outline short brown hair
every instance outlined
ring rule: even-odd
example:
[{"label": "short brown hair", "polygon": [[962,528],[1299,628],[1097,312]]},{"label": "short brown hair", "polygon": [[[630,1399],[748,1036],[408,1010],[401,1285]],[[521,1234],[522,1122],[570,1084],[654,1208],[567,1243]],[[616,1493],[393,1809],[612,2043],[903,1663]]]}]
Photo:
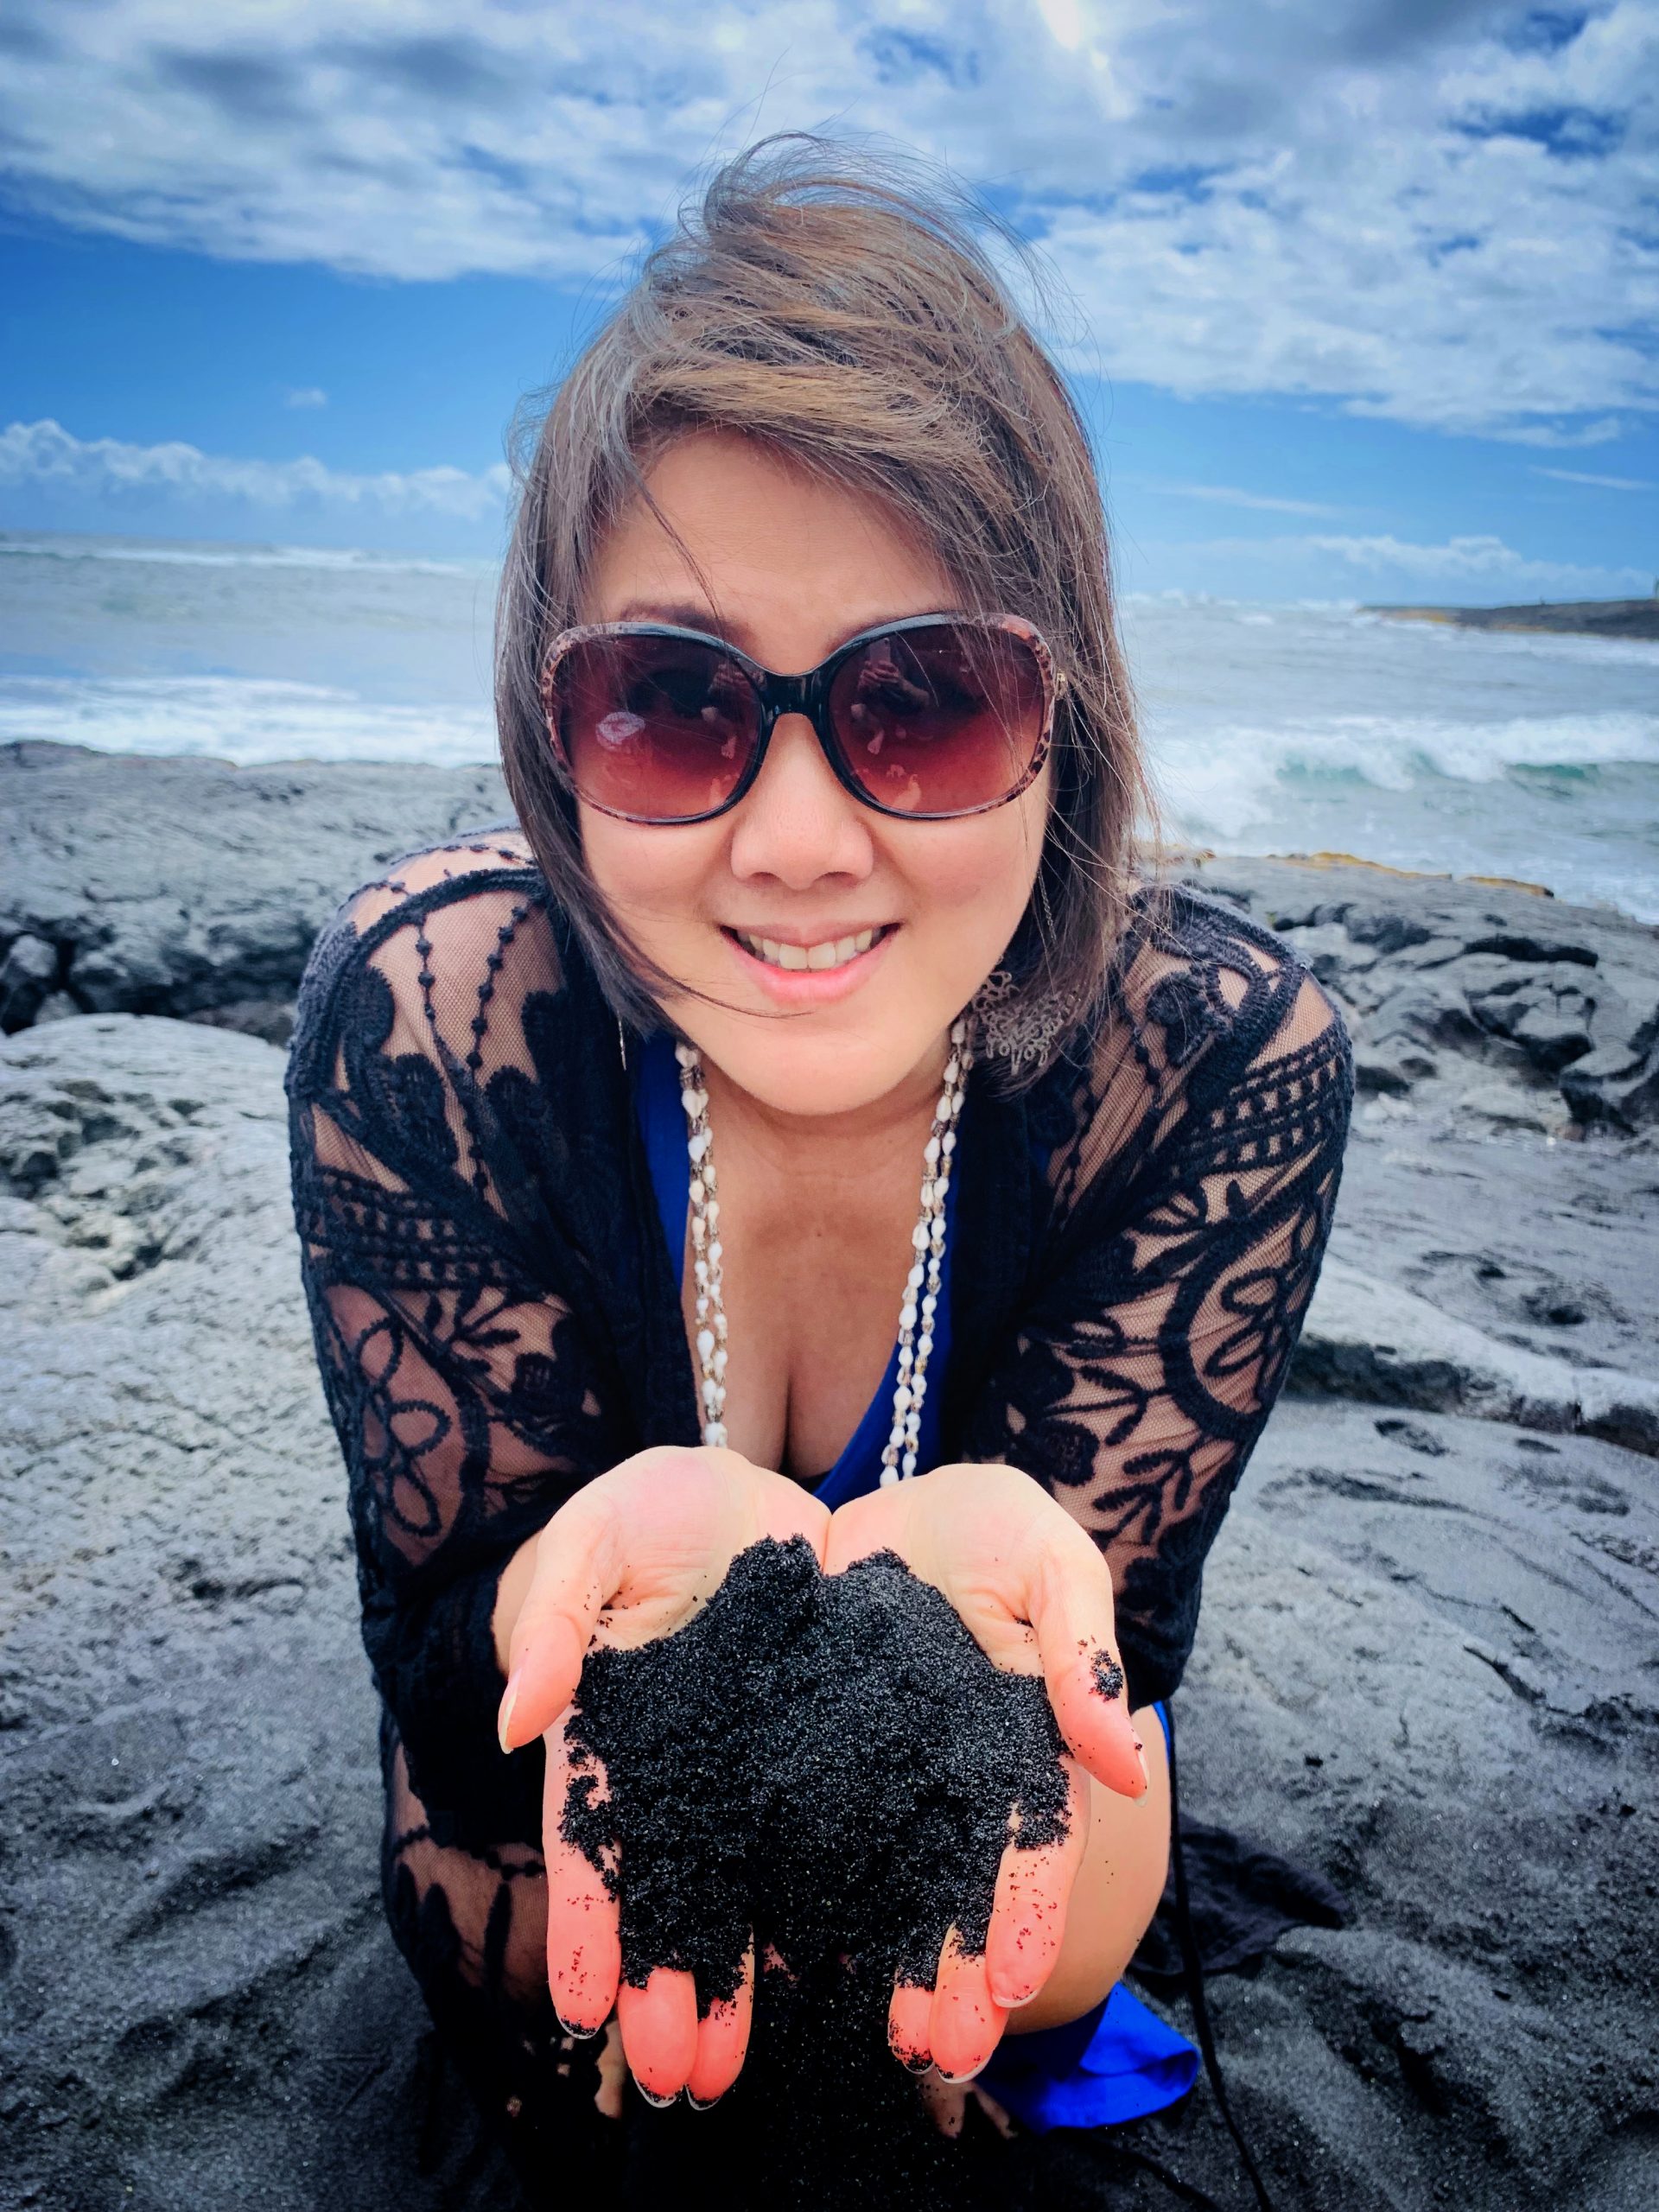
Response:
[{"label": "short brown hair", "polygon": [[1068,680],[1056,716],[1052,804],[1034,894],[1005,960],[1019,994],[1058,997],[1082,1021],[1100,999],[1125,918],[1132,832],[1146,793],[1131,700],[1117,639],[1103,508],[1087,435],[1060,375],[1013,304],[983,240],[1033,264],[1010,229],[943,174],[909,158],[870,156],[800,133],[765,140],[719,170],[565,378],[543,421],[520,444],[521,491],[498,606],[495,692],[505,778],[533,851],[620,1016],[645,1029],[658,1020],[649,976],[598,893],[582,859],[574,798],[547,735],[537,685],[548,645],[577,618],[583,577],[605,530],[643,491],[650,459],[677,433],[720,427],[765,440],[796,461],[876,497],[932,551],[969,610],[1015,612],[1037,624]]}]

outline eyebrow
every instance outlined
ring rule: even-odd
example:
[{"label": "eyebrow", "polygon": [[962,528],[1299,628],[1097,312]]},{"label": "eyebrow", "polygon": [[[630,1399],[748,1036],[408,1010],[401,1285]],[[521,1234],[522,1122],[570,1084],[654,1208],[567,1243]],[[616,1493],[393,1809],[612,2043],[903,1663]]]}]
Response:
[{"label": "eyebrow", "polygon": [[[652,622],[697,631],[719,638],[737,648],[759,664],[764,664],[763,658],[755,648],[753,634],[743,621],[722,617],[709,606],[691,601],[630,601],[609,620],[626,622]],[[838,650],[840,645],[868,630],[882,626],[887,618],[876,615],[849,626],[830,652]],[[893,621],[906,620],[906,616],[893,616]],[[926,609],[923,613],[944,611]]]},{"label": "eyebrow", "polygon": [[694,630],[721,639],[753,657],[752,635],[742,622],[721,617],[711,607],[691,601],[664,602],[631,601],[612,620],[621,621],[647,621]]}]

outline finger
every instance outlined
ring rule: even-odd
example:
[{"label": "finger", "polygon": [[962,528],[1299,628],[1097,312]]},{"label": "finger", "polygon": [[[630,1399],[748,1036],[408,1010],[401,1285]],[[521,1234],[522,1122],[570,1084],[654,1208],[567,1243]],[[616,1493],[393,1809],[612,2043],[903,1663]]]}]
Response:
[{"label": "finger", "polygon": [[606,2119],[619,2120],[623,2118],[625,2107],[624,2088],[627,2073],[618,2025],[613,2018],[606,2024],[605,2039],[598,2057],[599,2080],[594,2100],[596,2108]]},{"label": "finger", "polygon": [[912,2072],[925,2074],[932,2064],[930,2024],[933,1993],[923,1986],[896,1983],[889,2003],[888,2040],[895,2056]]},{"label": "finger", "polygon": [[962,2082],[979,2072],[990,2058],[1000,2041],[1007,2015],[991,1996],[985,1955],[965,1953],[961,1945],[959,1932],[952,1927],[943,1948],[931,2011],[929,2033],[934,2063],[948,2082]]},{"label": "finger", "polygon": [[1085,1853],[1090,1829],[1089,1784],[1084,1772],[1073,1759],[1062,1760],[1068,1783],[1065,1835],[1051,1844],[1023,1849],[1015,1839],[1005,1848],[999,1868],[986,1950],[987,1980],[994,2002],[1005,2010],[1016,2009],[1034,1999],[1052,1972],[1061,1952],[1071,1894]]},{"label": "finger", "polygon": [[[603,1770],[592,1759],[573,1766],[566,1732],[567,1712],[547,1734],[543,1814],[543,1848],[548,1888],[547,1955],[550,1992],[563,2026],[587,2036],[604,2025],[615,2004],[620,1967],[618,1902],[605,1872],[565,1830],[589,1808],[604,1804],[610,1794]],[[614,1880],[615,1858],[607,1853],[608,1871]]]},{"label": "finger", "polygon": [[754,1981],[754,1953],[752,1942],[745,1954],[741,1980],[733,1999],[711,2005],[707,2016],[698,2022],[696,2056],[686,2084],[688,2097],[698,2106],[710,2105],[732,2087],[741,2069],[747,2052],[752,2022]]},{"label": "finger", "polygon": [[1109,1788],[1134,1799],[1144,1796],[1149,1783],[1130,1714],[1124,1674],[1117,1655],[1110,1573],[1096,1548],[1077,1524],[1054,1517],[1046,1519],[1033,1535],[1038,1549],[1026,1574],[1027,1610],[1055,1717],[1067,1744],[1090,1773]]},{"label": "finger", "polygon": [[1005,2141],[1015,2140],[1015,2128],[1007,2110],[976,2082],[966,2084],[949,2084],[936,2071],[922,2078],[918,2085],[924,2107],[939,2133],[955,2140],[962,2135],[969,2106],[976,2104]]},{"label": "finger", "polygon": [[968,2095],[985,2113],[1003,2139],[1008,2141],[1015,2140],[1015,2131],[1012,2118],[1007,2108],[976,2082],[969,2086]]},{"label": "finger", "polygon": [[607,1497],[591,1493],[571,1501],[549,1524],[538,1542],[534,1574],[511,1636],[508,1681],[497,1721],[502,1750],[508,1752],[546,1731],[575,1694],[581,1669],[600,1614],[618,1589],[623,1568],[613,1510]]},{"label": "finger", "polygon": [[805,1540],[821,1567],[824,1565],[831,1518],[828,1506],[796,1481],[775,1478],[759,1486],[756,1535],[751,1541],[770,1538],[782,1543],[798,1537]]},{"label": "finger", "polygon": [[654,1968],[642,1989],[623,1980],[618,1991],[616,2007],[625,2053],[636,2083],[648,2101],[668,2103],[685,2087],[696,2056],[698,2030],[695,1984],[691,1974],[678,1968]]},{"label": "finger", "polygon": [[823,1557],[825,1572],[837,1574],[871,1554],[892,1548],[909,1561],[912,1549],[908,1539],[917,1484],[904,1482],[849,1499],[838,1507],[830,1521]]},{"label": "finger", "polygon": [[936,2071],[924,2075],[918,2085],[923,2105],[938,2132],[952,2139],[961,2137],[968,2101],[971,2093],[971,2085],[956,2085],[946,2083]]}]

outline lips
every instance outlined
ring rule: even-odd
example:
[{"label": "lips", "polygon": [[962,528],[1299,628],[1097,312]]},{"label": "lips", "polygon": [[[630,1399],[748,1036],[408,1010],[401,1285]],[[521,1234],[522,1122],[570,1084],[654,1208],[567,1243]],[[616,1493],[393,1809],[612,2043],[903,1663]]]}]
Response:
[{"label": "lips", "polygon": [[830,972],[846,966],[890,933],[894,925],[882,925],[835,938],[826,938],[810,944],[772,938],[762,933],[732,927],[728,932],[753,957],[783,972]]}]

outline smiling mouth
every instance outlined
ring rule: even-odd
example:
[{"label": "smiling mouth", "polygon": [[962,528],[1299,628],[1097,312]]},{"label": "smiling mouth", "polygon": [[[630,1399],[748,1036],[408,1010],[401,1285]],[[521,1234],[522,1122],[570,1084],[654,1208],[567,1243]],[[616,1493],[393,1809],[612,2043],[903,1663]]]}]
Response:
[{"label": "smiling mouth", "polygon": [[752,956],[767,965],[789,972],[826,972],[845,966],[892,933],[897,925],[883,925],[838,938],[823,939],[810,945],[772,939],[763,935],[733,927],[724,931]]}]

